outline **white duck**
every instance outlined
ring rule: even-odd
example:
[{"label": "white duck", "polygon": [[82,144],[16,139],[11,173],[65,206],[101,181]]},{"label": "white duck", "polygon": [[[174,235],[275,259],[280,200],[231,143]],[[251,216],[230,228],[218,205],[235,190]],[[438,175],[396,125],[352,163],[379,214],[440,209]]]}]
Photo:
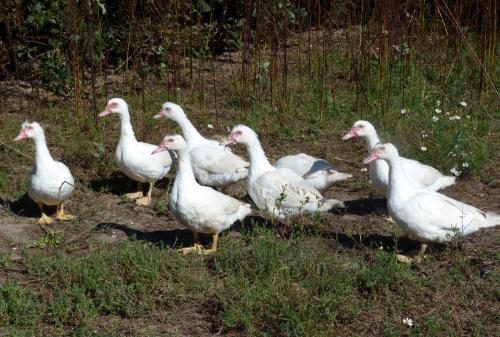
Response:
[{"label": "white duck", "polygon": [[298,153],[300,154],[284,156],[277,161],[274,166],[277,168],[288,168],[305,179],[305,180],[319,191],[323,192],[331,187],[334,183],[346,180],[352,177],[352,175],[337,171],[336,166],[328,161],[311,156],[304,153]]},{"label": "white duck", "polygon": [[[389,180],[387,206],[390,214],[397,224],[412,237],[422,242],[421,255],[425,250],[428,242],[446,243],[451,240],[457,235],[467,235],[480,229],[500,224],[500,216],[491,212],[486,213],[474,207],[425,188],[417,186],[411,181],[395,146],[389,143],[376,145],[369,156],[364,161],[365,165],[380,158],[389,164]],[[397,256],[401,261],[406,262],[412,260],[404,256]]]},{"label": "white duck", "polygon": [[162,105],[161,111],[154,118],[166,117],[171,119],[178,123],[182,130],[183,135],[188,145],[194,173],[196,178],[201,184],[218,188],[222,188],[247,177],[249,163],[234,154],[228,149],[215,140],[209,140],[202,136],[189,120],[181,107],[175,103],[167,102]]},{"label": "white duck", "polygon": [[[181,249],[182,253],[196,252],[206,254],[215,252],[217,248],[217,242],[219,233],[228,228],[237,221],[242,221],[251,211],[250,205],[246,204],[206,186],[199,185],[195,178],[193,171],[189,148],[183,137],[179,135],[167,135],[157,149],[153,151],[153,154],[167,150],[177,151],[179,159],[179,165],[169,199],[169,208],[184,226],[193,231],[194,235],[194,246]],[[213,240],[211,249],[203,249],[199,242],[198,233],[211,234]]]},{"label": "white duck", "polygon": [[[129,193],[124,196],[130,199],[137,199],[135,203],[146,206],[151,204],[151,195],[155,181],[165,176],[170,170],[173,160],[171,155],[168,151],[156,156],[152,156],[151,152],[158,147],[154,145],[137,141],[134,134],[130,120],[130,116],[127,103],[122,98],[112,98],[108,103],[104,111],[99,114],[99,118],[112,113],[119,114],[121,122],[121,132],[120,137],[115,154],[115,159],[120,170],[130,178],[138,182],[138,192],[134,193]],[[141,183],[149,182],[149,191],[145,198],[141,189]]]},{"label": "white duck", "polygon": [[[447,176],[444,175],[434,168],[428,165],[423,164],[418,161],[401,157],[402,166],[414,183],[425,188],[432,191],[436,191],[450,186],[455,183],[455,177]],[[345,140],[355,137],[362,137],[367,143],[368,152],[370,153],[377,144],[380,144],[380,140],[373,125],[366,121],[360,120],[355,122],[352,128],[348,133],[344,135],[342,139]],[[386,162],[382,160],[377,160],[370,163],[369,168],[369,175],[372,182],[376,189],[387,197],[387,192],[389,168]]]},{"label": "white duck", "polygon": [[243,125],[235,126],[223,144],[238,143],[245,145],[250,157],[250,166],[248,180],[248,193],[259,209],[269,213],[273,217],[277,219],[282,220],[296,217],[306,212],[327,211],[333,207],[344,207],[343,202],[336,200],[323,198],[320,192],[304,180],[303,178],[287,168],[277,168],[271,165],[266,156],[262,148],[257,135],[251,128]]},{"label": "white duck", "polygon": [[38,206],[42,215],[36,222],[41,225],[53,223],[53,219],[46,215],[43,209],[43,205],[57,205],[56,219],[61,220],[71,220],[75,217],[64,213],[64,202],[70,198],[74,190],[74,179],[70,171],[66,165],[52,158],[47,147],[43,128],[36,122],[23,122],[21,131],[15,139],[17,141],[27,138],[32,138],[36,146],[36,162],[31,174],[27,192],[30,197]]}]

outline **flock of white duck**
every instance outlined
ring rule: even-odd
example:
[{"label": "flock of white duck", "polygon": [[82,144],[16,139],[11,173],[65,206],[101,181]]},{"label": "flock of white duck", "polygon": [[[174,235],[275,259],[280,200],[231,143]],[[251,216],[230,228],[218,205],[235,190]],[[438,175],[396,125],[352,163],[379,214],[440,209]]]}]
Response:
[{"label": "flock of white duck", "polygon": [[[259,141],[258,135],[250,128],[244,125],[236,125],[223,143],[203,137],[189,120],[180,106],[170,102],[164,103],[159,113],[154,118],[168,118],[178,123],[183,135],[167,135],[158,146],[137,141],[132,128],[128,106],[123,99],[113,97],[99,117],[114,113],[119,115],[121,123],[121,132],[115,155],[116,163],[122,172],[138,183],[138,192],[124,195],[142,205],[150,205],[152,192],[155,181],[165,176],[177,160],[178,166],[174,183],[169,195],[169,208],[179,221],[194,233],[194,246],[181,249],[183,253],[194,252],[205,254],[216,251],[218,235],[237,221],[241,221],[252,212],[251,206],[221,192],[227,186],[247,177],[248,194],[260,210],[277,220],[292,219],[305,213],[328,211],[334,207],[345,207],[342,201],[324,198],[322,193],[335,183],[353,177],[338,171],[332,163],[302,153],[283,157],[272,166]],[[373,125],[366,121],[357,121],[343,139],[358,137],[366,139],[369,155],[363,162],[369,165],[369,175],[376,189],[387,197],[387,205],[390,216],[408,235],[422,243],[421,254],[425,250],[426,244],[434,242],[448,242],[458,234],[467,235],[480,229],[500,224],[500,216],[494,213],[485,212],[435,191],[455,184],[455,178],[442,175],[438,170],[417,161],[400,157],[395,146],[389,143],[381,144]],[[64,202],[70,198],[74,189],[74,179],[67,166],[52,158],[47,147],[43,128],[36,122],[24,122],[16,141],[26,138],[33,138],[36,146],[36,161],[28,186],[28,194],[37,204],[41,213],[38,224],[52,224],[53,219],[45,214],[43,205],[57,205],[56,219],[69,220],[75,217],[64,213]],[[233,143],[243,144],[248,152],[249,162],[236,155],[226,146]],[[203,248],[198,239],[198,233],[212,234],[212,248]],[[145,182],[149,183],[148,193],[145,197],[141,188]],[[397,256],[402,261],[411,261],[407,256]]]}]

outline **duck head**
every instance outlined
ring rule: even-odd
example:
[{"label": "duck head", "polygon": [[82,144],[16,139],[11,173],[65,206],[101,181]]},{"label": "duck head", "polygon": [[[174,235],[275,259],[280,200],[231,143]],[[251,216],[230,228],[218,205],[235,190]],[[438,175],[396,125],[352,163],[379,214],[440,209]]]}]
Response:
[{"label": "duck head", "polygon": [[243,125],[238,125],[233,128],[231,132],[228,136],[222,143],[222,145],[235,144],[233,143],[244,144],[248,144],[258,139],[258,137],[254,130],[247,126]]},{"label": "duck head", "polygon": [[153,154],[154,154],[168,150],[174,151],[178,152],[187,149],[187,144],[183,137],[180,135],[167,135],[159,145],[152,153]]},{"label": "duck head", "polygon": [[14,140],[14,141],[18,141],[27,138],[35,138],[39,135],[43,134],[44,133],[43,129],[38,122],[30,122],[26,121],[22,123],[22,125],[21,130],[17,136]]},{"label": "duck head", "polygon": [[384,144],[380,144],[376,145],[369,155],[369,156],[364,159],[362,163],[367,164],[373,161],[378,159],[382,159],[387,161],[391,159],[395,158],[399,156],[397,148],[392,144],[390,143],[386,143]]},{"label": "duck head", "polygon": [[104,111],[103,111],[97,116],[102,117],[103,117],[112,113],[116,113],[121,114],[126,111],[128,111],[128,105],[125,100],[124,100],[120,98],[113,98],[108,101],[108,102],[106,106]]},{"label": "duck head", "polygon": [[362,120],[359,120],[354,123],[350,131],[343,136],[342,138],[343,140],[347,140],[351,138],[358,137],[364,138],[377,133],[374,127],[370,122]]},{"label": "duck head", "polygon": [[174,103],[170,102],[165,102],[162,106],[162,107],[158,114],[152,118],[156,119],[164,117],[169,118],[173,120],[177,120],[183,117],[185,117],[185,114],[182,108],[178,105]]}]

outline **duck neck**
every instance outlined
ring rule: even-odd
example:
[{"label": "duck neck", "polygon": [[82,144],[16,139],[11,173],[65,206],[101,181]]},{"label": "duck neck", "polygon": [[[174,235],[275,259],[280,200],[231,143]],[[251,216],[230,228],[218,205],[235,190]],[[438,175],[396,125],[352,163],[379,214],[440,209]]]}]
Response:
[{"label": "duck neck", "polygon": [[368,152],[371,152],[376,145],[380,143],[380,140],[376,132],[375,132],[364,137],[367,143]]},{"label": "duck neck", "polygon": [[178,123],[182,130],[183,136],[188,144],[190,148],[203,142],[205,139],[198,131],[193,125],[188,118],[184,115],[176,118],[174,120]]},{"label": "duck neck", "polygon": [[402,163],[399,156],[387,160],[389,168],[389,177],[388,194],[388,198],[394,200],[402,200],[406,198],[406,197],[413,187],[403,168]]},{"label": "duck neck", "polygon": [[121,131],[120,139],[123,140],[130,140],[137,141],[131,124],[130,118],[130,114],[128,108],[124,108],[122,112],[120,113]]},{"label": "duck neck", "polygon": [[36,166],[38,167],[42,166],[47,165],[53,162],[53,158],[51,156],[47,146],[44,133],[42,133],[34,137],[34,138],[36,149]]},{"label": "duck neck", "polygon": [[252,180],[256,178],[266,172],[273,170],[274,168],[270,163],[264,152],[264,151],[259,141],[257,139],[245,144],[249,155],[250,161],[249,176],[249,180]]},{"label": "duck neck", "polygon": [[179,158],[178,163],[178,169],[175,180],[175,184],[180,185],[193,185],[197,184],[195,178],[191,162],[191,157],[188,149],[184,149],[177,152]]}]

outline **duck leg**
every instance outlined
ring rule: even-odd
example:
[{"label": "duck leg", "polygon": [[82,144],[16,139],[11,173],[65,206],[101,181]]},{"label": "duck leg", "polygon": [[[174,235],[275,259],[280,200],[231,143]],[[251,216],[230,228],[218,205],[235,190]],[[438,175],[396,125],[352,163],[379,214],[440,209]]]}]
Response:
[{"label": "duck leg", "polygon": [[424,243],[421,243],[421,246],[419,252],[414,256],[413,257],[399,254],[397,254],[397,259],[399,262],[406,263],[410,263],[414,261],[419,262],[421,262],[422,259],[427,248],[428,248],[428,244]]},{"label": "duck leg", "polygon": [[213,235],[212,233],[212,245],[210,249],[205,249],[201,252],[205,255],[212,254],[210,253],[215,253],[217,249],[218,235],[219,235],[218,233],[214,233]]},{"label": "duck leg", "polygon": [[199,253],[203,251],[203,247],[200,242],[199,240],[199,236],[197,232],[193,232],[193,242],[194,240],[193,246],[179,249],[179,252],[183,253],[181,254],[186,254],[194,252]]},{"label": "duck leg", "polygon": [[137,192],[130,193],[124,194],[124,197],[128,199],[134,200],[143,197],[142,184],[143,183],[137,182]]},{"label": "duck leg", "polygon": [[58,205],[56,216],[56,219],[65,221],[67,220],[71,220],[75,219],[75,216],[67,214],[64,213],[64,203],[62,203]]},{"label": "duck leg", "polygon": [[154,181],[149,181],[149,189],[147,195],[147,196],[140,198],[136,200],[136,204],[140,205],[147,206],[151,205],[152,198],[151,198],[154,185]]},{"label": "duck leg", "polygon": [[43,207],[43,203],[39,202],[38,201],[37,205],[40,211],[41,215],[41,217],[37,219],[36,223],[39,225],[49,225],[53,223],[53,219],[48,216],[44,213]]}]

